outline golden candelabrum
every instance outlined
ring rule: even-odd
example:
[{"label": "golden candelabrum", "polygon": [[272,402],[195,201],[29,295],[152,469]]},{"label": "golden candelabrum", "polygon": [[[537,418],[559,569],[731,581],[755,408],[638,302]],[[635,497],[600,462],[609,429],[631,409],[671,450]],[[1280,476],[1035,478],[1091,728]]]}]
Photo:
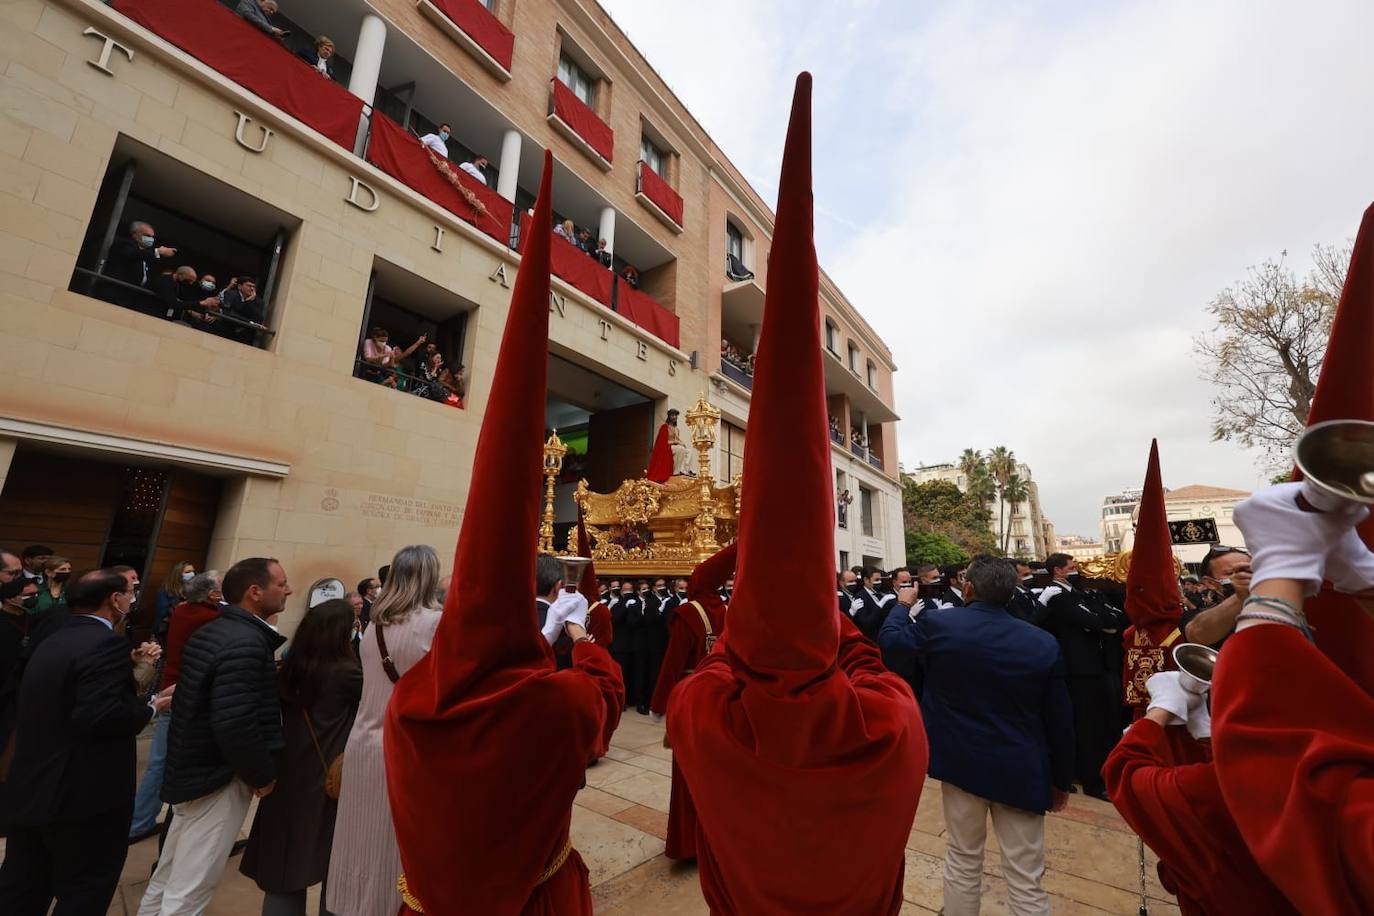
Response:
[{"label": "golden candelabrum", "polygon": [[544,446],[544,458],[543,471],[546,481],[544,510],[540,530],[539,552],[550,554],[554,552],[554,503],[556,480],[561,472],[563,460],[568,448],[562,443],[555,428]]},{"label": "golden candelabrum", "polygon": [[[687,576],[700,562],[734,539],[738,528],[740,474],[723,486],[717,484],[711,470],[711,453],[716,444],[721,414],[703,396],[684,414],[694,448],[698,451],[697,476],[674,476],[662,484],[645,478],[626,480],[612,493],[593,493],[585,480],[580,481],[574,498],[583,513],[598,574],[620,576]],[[575,548],[570,534],[570,553]]]},{"label": "golden candelabrum", "polygon": [[698,450],[698,470],[697,475],[700,510],[695,521],[696,545],[709,556],[719,549],[716,537],[716,521],[712,510],[714,501],[712,490],[711,452],[717,441],[716,432],[721,415],[719,410],[711,406],[702,392],[695,404],[686,413],[686,422],[691,431],[692,445]]}]

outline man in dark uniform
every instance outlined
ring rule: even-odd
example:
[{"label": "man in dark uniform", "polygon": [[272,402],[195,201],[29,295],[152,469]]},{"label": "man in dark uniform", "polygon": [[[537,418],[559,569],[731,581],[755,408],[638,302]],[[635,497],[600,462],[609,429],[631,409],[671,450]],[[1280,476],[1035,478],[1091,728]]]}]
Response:
[{"label": "man in dark uniform", "polygon": [[670,595],[664,578],[655,579],[655,591],[644,594],[637,626],[632,621],[633,649],[636,654],[635,694],[629,694],[627,685],[627,704],[634,705],[637,712],[643,715],[649,715],[649,705],[669,639],[668,630],[663,612]]},{"label": "man in dark uniform", "polygon": [[946,565],[941,571],[943,578],[943,585],[938,599],[941,606],[963,607],[965,603],[962,592],[965,580],[966,563]]},{"label": "man in dark uniform", "polygon": [[613,634],[610,653],[621,669],[628,705],[635,696],[636,656],[632,631],[642,614],[643,598],[635,591],[635,582],[627,579],[620,583],[619,593],[611,607],[612,627]]},{"label": "man in dark uniform", "polygon": [[863,568],[863,589],[858,597],[862,599],[862,605],[852,610],[852,617],[862,633],[876,644],[878,632],[883,624],[889,609],[896,600],[896,596],[893,592],[883,589],[883,572],[875,567],[869,566]]},{"label": "man in dark uniform", "polygon": [[1015,564],[1018,578],[1011,601],[1007,604],[1007,611],[1017,618],[1036,625],[1041,625],[1046,614],[1046,609],[1029,588],[1034,577],[1030,564],[1023,560],[1016,560]]},{"label": "man in dark uniform", "polygon": [[1076,560],[1067,554],[1057,553],[1047,558],[1046,565],[1054,581],[1041,592],[1040,601],[1046,610],[1045,626],[1059,641],[1068,674],[1068,686],[1074,713],[1076,776],[1086,794],[1109,801],[1101,770],[1120,733],[1119,703],[1116,685],[1107,669],[1109,650],[1103,645],[1106,640],[1120,641],[1123,624],[1112,615],[1101,610],[1100,605],[1071,582],[1079,575]]}]

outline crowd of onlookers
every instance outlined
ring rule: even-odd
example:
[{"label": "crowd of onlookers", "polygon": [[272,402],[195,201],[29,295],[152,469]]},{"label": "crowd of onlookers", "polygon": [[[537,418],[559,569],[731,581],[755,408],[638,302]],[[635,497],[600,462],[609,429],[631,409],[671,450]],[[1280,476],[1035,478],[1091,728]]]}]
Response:
[{"label": "crowd of onlookers", "polygon": [[389,387],[457,407],[463,407],[464,388],[462,367],[452,368],[436,344],[423,333],[406,348],[391,345],[389,333],[384,327],[374,326],[364,342],[358,368],[359,377]]},{"label": "crowd of onlookers", "polygon": [[751,353],[747,354],[728,340],[722,339],[721,344],[721,358],[748,376],[752,376],[754,371],[755,354]]},{"label": "crowd of onlookers", "polygon": [[[553,234],[565,240],[607,269],[613,269],[613,257],[607,246],[606,239],[597,237],[587,227],[577,228],[571,219],[566,219],[553,226]],[[639,274],[633,266],[625,264],[618,277],[632,288],[638,289],[640,284]]]},{"label": "crowd of onlookers", "polygon": [[153,226],[145,220],[135,220],[128,225],[126,234],[113,240],[101,275],[119,283],[99,283],[96,293],[109,301],[245,343],[254,343],[259,333],[266,330],[267,305],[259,295],[257,279],[249,275],[234,276],[223,283],[211,272],[198,272],[194,266],[176,263],[177,248],[159,243]]}]

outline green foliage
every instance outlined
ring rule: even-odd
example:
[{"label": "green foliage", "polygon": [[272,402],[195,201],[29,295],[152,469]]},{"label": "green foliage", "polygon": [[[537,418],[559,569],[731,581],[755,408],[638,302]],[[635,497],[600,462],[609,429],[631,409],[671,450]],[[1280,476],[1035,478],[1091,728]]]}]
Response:
[{"label": "green foliage", "polygon": [[990,515],[987,506],[973,494],[962,492],[953,482],[937,480],[919,484],[906,480],[903,485],[903,507],[904,521],[909,546],[914,535],[940,535],[957,549],[969,554],[996,552],[996,542],[989,525]]},{"label": "green foliage", "polygon": [[964,562],[970,559],[970,554],[961,548],[943,534],[909,529],[906,532],[906,564],[914,570],[920,565],[929,563],[941,566],[954,563]]}]

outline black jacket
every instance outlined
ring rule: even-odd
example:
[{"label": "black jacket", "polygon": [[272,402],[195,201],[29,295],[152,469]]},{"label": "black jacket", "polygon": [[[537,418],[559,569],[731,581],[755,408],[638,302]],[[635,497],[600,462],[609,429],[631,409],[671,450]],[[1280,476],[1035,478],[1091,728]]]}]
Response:
[{"label": "black jacket", "polygon": [[631,629],[637,624],[642,615],[643,601],[636,595],[622,595],[611,609],[612,623],[612,644],[608,649],[614,653],[628,654],[632,649]]},{"label": "black jacket", "polygon": [[19,696],[14,758],[0,809],[7,824],[32,826],[76,821],[111,812],[132,812],[136,775],[136,737],[152,716],[152,709],[137,696],[128,643],[98,619],[75,615],[66,620],[66,626],[34,650],[25,671]]},{"label": "black jacket", "polygon": [[277,776],[277,755],[284,747],[274,653],[286,640],[249,612],[231,605],[218,618],[197,630],[183,647],[170,727],[161,799],[176,804],[205,796],[237,778],[256,788],[270,784]]},{"label": "black jacket", "polygon": [[[317,51],[313,48],[307,48],[298,52],[298,56],[318,72],[319,57]],[[331,59],[325,59],[326,74],[330,80],[336,79]]]},{"label": "black jacket", "polygon": [[156,246],[144,249],[130,237],[124,236],[113,241],[103,272],[110,277],[138,286],[143,286],[154,275],[159,257],[156,252]]},{"label": "black jacket", "polygon": [[1101,613],[1084,591],[1055,582],[1042,591],[1041,602],[1047,607],[1044,627],[1054,635],[1060,645],[1068,676],[1075,677],[1105,675],[1108,670],[1104,653],[1103,638],[1121,640],[1120,629],[1114,635],[1104,632],[1118,627],[1117,619]]}]

